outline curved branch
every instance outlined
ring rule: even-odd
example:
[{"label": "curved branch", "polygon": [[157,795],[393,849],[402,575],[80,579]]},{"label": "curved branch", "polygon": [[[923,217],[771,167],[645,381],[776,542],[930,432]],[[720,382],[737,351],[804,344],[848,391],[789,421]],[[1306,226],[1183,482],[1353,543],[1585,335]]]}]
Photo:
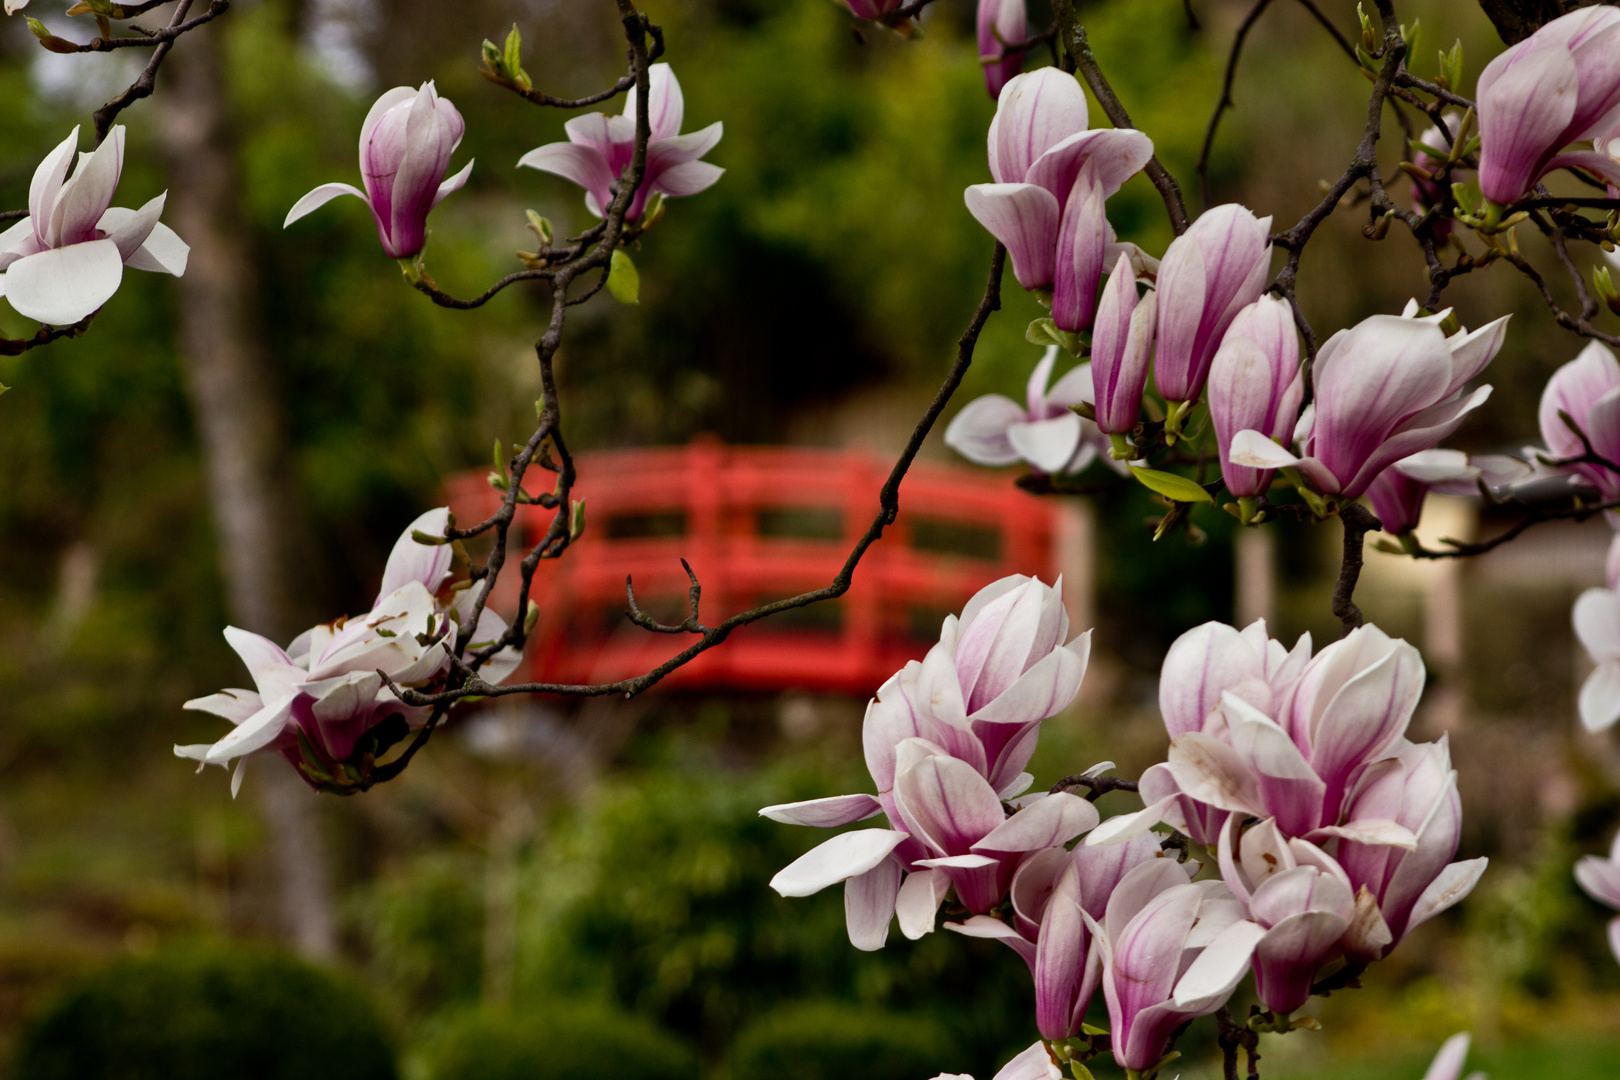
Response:
[{"label": "curved branch", "polygon": [[[1053,0],[1059,31],[1058,37],[1074,67],[1083,77],[1112,123],[1118,128],[1137,128],[1103,73],[1091,49],[1085,27],[1079,22],[1074,0]],[[1185,231],[1190,222],[1180,184],[1156,156],[1151,157],[1143,170],[1157,189],[1166,208],[1173,230],[1178,236]]]}]

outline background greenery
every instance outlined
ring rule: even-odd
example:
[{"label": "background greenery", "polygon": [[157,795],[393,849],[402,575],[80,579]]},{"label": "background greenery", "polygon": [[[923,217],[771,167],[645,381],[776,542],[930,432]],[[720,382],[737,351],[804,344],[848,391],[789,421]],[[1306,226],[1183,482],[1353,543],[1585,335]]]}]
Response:
[{"label": "background greenery", "polygon": [[[988,1075],[1032,1037],[1027,973],[1007,950],[941,933],[865,955],[847,947],[838,892],[784,902],[764,882],[818,838],[754,816],[767,803],[860,789],[857,701],[660,698],[629,708],[544,706],[575,731],[615,731],[585,767],[479,758],[453,739],[436,742],[401,781],[356,800],[322,803],[342,899],[346,977],[377,1010],[408,1077],[567,1077],[635,1070],[666,1078]],[[218,774],[193,778],[167,748],[218,734],[180,702],[241,678],[219,634],[224,607],[197,441],[177,355],[170,282],[134,273],[87,337],[0,363],[0,651],[0,1044],[35,1046],[79,1022],[86,986],[126,986],[127,965],[198,939],[232,951],[272,932],[270,862],[252,800],[232,803]],[[635,253],[644,286],[638,308],[601,300],[577,312],[559,362],[572,441],[585,448],[681,441],[702,430],[739,442],[841,442],[840,409],[885,418],[863,434],[880,448],[897,439],[937,381],[981,287],[990,241],[962,210],[961,188],[986,179],[982,139],[992,111],[973,58],[968,0],[941,0],[918,41],[862,29],[828,0],[649,0],[685,89],[688,130],[723,119],[722,183],[672,208]],[[353,178],[357,126],[379,89],[432,77],[467,117],[472,183],[435,212],[428,265],[444,287],[466,294],[511,268],[529,206],[571,230],[587,221],[576,188],[512,165],[525,150],[560,137],[564,117],[523,106],[475,76],[478,41],[521,23],[535,79],[558,93],[585,93],[613,77],[621,53],[605,4],[378,0],[370,4],[240,2],[214,29],[230,43],[229,95],[242,165],[243,236],[263,280],[258,316],[290,424],[295,481],[313,538],[301,594],[312,619],[364,606],[400,524],[434,502],[443,476],[484,461],[490,440],[530,430],[539,296],[515,288],[474,316],[433,309],[399,280],[358,204],[339,202],[283,231],[285,209],[317,182]],[[1482,1065],[1508,1076],[1556,1059],[1560,1077],[1611,1075],[1620,975],[1602,940],[1602,914],[1569,881],[1574,855],[1599,847],[1619,808],[1600,749],[1572,744],[1568,678],[1501,678],[1492,647],[1569,663],[1568,600],[1564,594],[1505,598],[1518,621],[1482,629],[1475,747],[1511,747],[1528,724],[1561,734],[1537,745],[1577,786],[1557,807],[1482,770],[1466,853],[1495,855],[1497,865],[1466,909],[1417,935],[1358,992],[1323,1004],[1326,1031],[1267,1045],[1268,1076],[1415,1076],[1444,1035],[1472,1027]],[[1108,756],[1129,774],[1163,753],[1152,682],[1167,642],[1199,620],[1232,617],[1231,522],[1208,514],[1205,544],[1141,542],[1152,502],[1127,489],[1101,496],[1099,659],[1080,709],[1050,724],[1036,772],[1050,778]],[[1341,168],[1362,122],[1366,84],[1298,9],[1276,4],[1253,38],[1212,165],[1212,192],[1291,222]],[[1194,32],[1176,0],[1098,0],[1087,11],[1094,47],[1135,119],[1198,203],[1192,169],[1240,4],[1194,0],[1203,28]],[[1453,291],[1465,323],[1515,311],[1514,335],[1490,374],[1498,394],[1458,438],[1466,449],[1513,447],[1531,437],[1538,387],[1578,344],[1553,328],[1533,293],[1503,272],[1465,278]],[[17,19],[0,32],[0,207],[23,206],[34,165],[108,90],[61,91],[105,57],[42,59]],[[1321,330],[1397,307],[1421,285],[1421,262],[1399,236],[1373,246],[1348,211],[1332,218],[1307,257],[1302,299]],[[1035,354],[1022,334],[1039,307],[1010,280],[960,396],[1020,391]],[[1293,533],[1281,633],[1334,634],[1320,580],[1334,537]],[[1500,46],[1470,4],[1415,3],[1430,48],[1463,38],[1473,73]],[[143,201],[165,188],[146,102],[127,113],[131,149],[120,201]],[[1108,208],[1119,234],[1161,252],[1170,235],[1157,195],[1137,179]],[[67,550],[95,567],[93,597],[75,605],[62,586]],[[1352,4],[1323,5],[1342,28],[1354,26]],[[812,734],[777,719],[807,705]],[[15,335],[29,326],[0,307],[0,330]],[[1343,1063],[1372,1048],[1392,1066]]]}]

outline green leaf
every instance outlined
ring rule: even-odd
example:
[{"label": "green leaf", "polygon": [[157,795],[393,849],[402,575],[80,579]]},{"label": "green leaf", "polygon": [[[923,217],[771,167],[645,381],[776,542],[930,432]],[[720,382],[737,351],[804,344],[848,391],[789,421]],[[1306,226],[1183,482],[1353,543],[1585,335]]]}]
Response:
[{"label": "green leaf", "polygon": [[1200,502],[1211,503],[1214,499],[1205,489],[1190,479],[1173,473],[1133,466],[1131,471],[1138,481],[1151,490],[1174,501],[1187,503]]},{"label": "green leaf", "polygon": [[619,302],[627,304],[639,304],[639,273],[628,253],[621,249],[613,251],[607,283],[608,290]]}]

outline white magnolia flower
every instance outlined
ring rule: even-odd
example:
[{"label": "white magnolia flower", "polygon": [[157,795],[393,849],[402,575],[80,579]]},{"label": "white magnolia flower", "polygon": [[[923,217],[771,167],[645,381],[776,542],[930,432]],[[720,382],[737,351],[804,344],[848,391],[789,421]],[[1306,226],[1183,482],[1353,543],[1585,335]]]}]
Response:
[{"label": "white magnolia flower", "polygon": [[190,249],[174,232],[159,222],[167,193],[134,210],[110,205],[122,172],[126,129],[115,125],[100,149],[80,154],[72,176],[66,176],[78,142],[78,126],[37,168],[30,187],[29,216],[0,235],[0,292],[20,314],[48,325],[69,326],[91,315],[110,299],[120,286],[124,267],[183,276]]}]

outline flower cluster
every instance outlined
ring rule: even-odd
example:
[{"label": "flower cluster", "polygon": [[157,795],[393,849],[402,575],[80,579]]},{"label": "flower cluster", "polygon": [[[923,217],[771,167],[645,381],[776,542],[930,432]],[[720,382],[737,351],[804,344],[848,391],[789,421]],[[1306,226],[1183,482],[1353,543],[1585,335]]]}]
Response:
[{"label": "flower cluster", "polygon": [[[421,515],[404,531],[391,552],[376,601],[368,614],[316,626],[299,635],[285,650],[260,635],[232,627],[224,635],[253,677],[256,690],[230,689],[185,703],[185,708],[223,717],[235,727],[216,743],[175,747],[175,755],[222,767],[239,758],[232,791],[239,789],[246,757],[258,752],[276,752],[287,758],[313,786],[362,784],[374,758],[427,719],[429,710],[405,705],[383,681],[384,674],[398,686],[422,686],[448,670],[455,633],[472,616],[471,589],[452,590],[448,600],[439,594],[450,572],[451,546],[419,543],[412,535],[442,536],[449,522],[449,510],[442,508]],[[506,632],[506,622],[486,608],[480,616],[470,644],[476,649],[494,643]],[[521,656],[508,647],[491,658],[480,671],[486,680],[497,684],[517,668]]]},{"label": "flower cluster", "polygon": [[[1169,759],[1141,776],[1144,809],[1100,823],[1093,804],[1062,789],[1029,795],[1028,763],[1043,720],[1070,704],[1083,677],[1090,633],[1069,642],[1059,593],[1035,580],[1013,576],[986,588],[944,624],[939,643],[884,684],[867,709],[862,740],[876,792],[766,807],[761,814],[788,823],[838,828],[882,813],[888,826],[841,832],[780,871],[770,884],[784,896],[803,896],[844,881],[849,934],[859,949],[881,948],[894,916],[909,939],[931,932],[942,904],[957,933],[1002,941],[1026,960],[1036,988],[1036,1026],[1048,1046],[1075,1051],[1087,1008],[1099,988],[1108,1006],[1112,1050],[1122,1067],[1143,1072],[1160,1063],[1181,1024],[1220,1009],[1251,969],[1260,1001],[1280,1017],[1299,1009],[1327,964],[1380,960],[1412,929],[1466,897],[1486,867],[1484,858],[1455,863],[1461,813],[1446,741],[1418,745],[1404,737],[1426,676],[1416,649],[1368,625],[1313,655],[1308,634],[1288,650],[1258,622],[1244,630],[1210,622],[1182,636],[1167,655],[1160,681],[1160,706],[1171,741]],[[1219,876],[1199,877],[1200,864],[1169,859],[1154,827],[1165,823],[1213,852]]]},{"label": "flower cluster", "polygon": [[1418,745],[1405,737],[1426,676],[1416,649],[1368,624],[1312,656],[1308,634],[1288,650],[1258,622],[1242,630],[1212,622],[1188,632],[1172,646],[1160,675],[1160,705],[1172,743],[1167,762],[1143,773],[1137,826],[1164,819],[1196,841],[1216,846],[1223,881],[1269,935],[1258,948],[1256,966],[1261,1001],[1285,1015],[1302,1004],[1318,968],[1340,955],[1366,962],[1383,957],[1412,929],[1466,897],[1485,869],[1485,859],[1452,862],[1460,837],[1460,807],[1446,739]]}]

